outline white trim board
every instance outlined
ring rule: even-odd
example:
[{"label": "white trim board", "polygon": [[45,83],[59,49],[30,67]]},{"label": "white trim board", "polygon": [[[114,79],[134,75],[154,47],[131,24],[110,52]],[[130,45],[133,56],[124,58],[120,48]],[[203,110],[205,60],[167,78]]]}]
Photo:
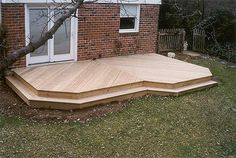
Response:
[{"label": "white trim board", "polygon": [[[99,0],[95,3],[116,3],[133,4],[161,4],[161,0]],[[2,3],[51,3],[55,2],[60,3],[69,3],[72,1],[70,0],[2,0]],[[85,4],[87,2],[95,1],[93,0],[85,0]]]}]

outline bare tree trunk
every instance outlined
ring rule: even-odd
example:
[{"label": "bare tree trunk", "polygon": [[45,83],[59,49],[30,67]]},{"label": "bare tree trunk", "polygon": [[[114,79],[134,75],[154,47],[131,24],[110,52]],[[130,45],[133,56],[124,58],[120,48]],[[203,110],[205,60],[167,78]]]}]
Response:
[{"label": "bare tree trunk", "polygon": [[67,12],[60,17],[57,21],[55,21],[54,25],[50,30],[46,32],[35,42],[31,42],[26,46],[17,50],[16,50],[11,53],[9,53],[9,55],[1,60],[0,61],[0,73],[4,72],[8,67],[12,65],[18,60],[28,54],[33,52],[40,47],[45,44],[48,40],[53,38],[53,36],[56,32],[62,25],[66,19],[70,18],[72,15],[76,15],[76,12],[79,7],[83,4],[84,0],[73,0],[76,2],[72,3],[72,7],[68,9],[68,12]]}]

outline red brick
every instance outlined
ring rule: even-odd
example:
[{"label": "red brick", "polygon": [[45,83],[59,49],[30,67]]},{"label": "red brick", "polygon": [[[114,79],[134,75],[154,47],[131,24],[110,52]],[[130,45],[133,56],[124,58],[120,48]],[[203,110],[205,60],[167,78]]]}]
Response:
[{"label": "red brick", "polygon": [[[7,29],[7,34],[6,32],[7,40],[7,50],[8,52],[12,52],[12,51],[20,48],[24,46],[25,46],[25,22],[24,15],[25,17],[24,9],[24,5],[22,4],[2,4],[2,19],[4,27]],[[26,63],[25,56],[15,63],[13,67],[22,67],[26,65]]]},{"label": "red brick", "polygon": [[[120,9],[118,4],[85,4],[79,9],[78,36],[78,60],[84,60],[88,59],[97,58],[100,56],[105,57],[134,54],[147,53],[155,53],[157,48],[158,19],[159,15],[159,5],[141,5],[140,23],[139,32],[137,33],[119,33],[120,15]],[[25,21],[24,16],[25,16],[23,4],[2,4],[2,18],[4,26],[7,28],[7,32],[8,52],[11,52],[16,49],[23,47],[25,44]],[[26,64],[25,58],[24,57],[13,66],[19,67],[27,65]]]}]

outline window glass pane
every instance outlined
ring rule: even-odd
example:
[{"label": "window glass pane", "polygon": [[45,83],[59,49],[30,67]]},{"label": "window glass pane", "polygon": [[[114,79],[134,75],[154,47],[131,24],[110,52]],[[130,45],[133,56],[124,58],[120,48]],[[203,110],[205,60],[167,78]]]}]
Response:
[{"label": "window glass pane", "polygon": [[120,8],[120,17],[136,17],[137,15],[137,5],[121,5]]},{"label": "window glass pane", "polygon": [[121,18],[120,21],[120,29],[135,29],[135,18]]},{"label": "window glass pane", "polygon": [[[46,9],[30,9],[29,12],[30,30],[30,41],[33,42],[37,41],[42,35],[44,32],[48,30],[48,10]],[[48,47],[47,42],[46,44],[42,46],[36,50],[32,53],[30,55],[31,57],[42,56],[48,55]]]},{"label": "window glass pane", "polygon": [[[71,31],[71,20],[69,17],[57,31],[54,36],[54,53],[55,55],[66,54],[70,54],[70,47]],[[63,14],[64,10],[59,10],[61,11],[55,11],[55,20],[56,20]]]}]

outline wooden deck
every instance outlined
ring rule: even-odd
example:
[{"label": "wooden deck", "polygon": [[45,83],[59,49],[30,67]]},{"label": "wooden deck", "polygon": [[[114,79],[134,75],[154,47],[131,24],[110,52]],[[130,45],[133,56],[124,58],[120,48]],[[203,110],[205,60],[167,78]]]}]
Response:
[{"label": "wooden deck", "polygon": [[212,75],[209,69],[177,60],[168,58],[157,54],[147,54],[143,55],[136,55],[116,57],[100,59],[93,61],[81,61],[74,63],[58,64],[18,69],[14,70],[14,75],[6,77],[7,82],[10,87],[29,105],[36,108],[42,108],[63,109],[67,110],[72,109],[80,109],[94,105],[107,103],[115,101],[120,101],[149,94],[154,94],[167,96],[172,95],[176,96],[190,91],[197,90],[216,85],[217,83],[212,80]]}]

